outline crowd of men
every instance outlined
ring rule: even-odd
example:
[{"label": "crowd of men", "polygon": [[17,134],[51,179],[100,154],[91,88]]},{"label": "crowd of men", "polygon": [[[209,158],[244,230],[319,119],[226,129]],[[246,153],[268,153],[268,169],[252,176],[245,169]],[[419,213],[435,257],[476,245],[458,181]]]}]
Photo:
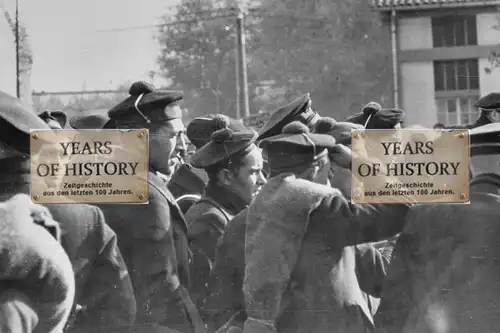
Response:
[{"label": "crowd of men", "polygon": [[[500,216],[500,179],[471,182],[471,205],[354,204],[350,200],[351,130],[356,129],[398,129],[405,121],[402,109],[383,109],[378,103],[368,103],[361,112],[341,122],[319,114],[312,108],[309,93],[278,109],[258,133],[245,127],[240,121],[215,113],[196,118],[184,128],[181,92],[161,91],[142,81],[131,85],[130,96],[103,115],[79,116],[68,120],[63,112],[49,110],[38,115],[16,98],[0,92],[0,299],[0,332],[118,332],[245,333],[496,332],[499,287],[494,243],[498,241],[494,225],[483,221],[497,221]],[[33,129],[61,129],[69,126],[75,129],[126,129],[147,128],[150,134],[149,153],[149,203],[140,205],[33,204],[29,198],[30,171],[29,136]],[[490,94],[477,101],[482,116],[470,128],[495,121],[489,116],[500,108],[500,94]],[[195,147],[195,153],[180,164],[176,153],[186,149],[184,134]]]}]

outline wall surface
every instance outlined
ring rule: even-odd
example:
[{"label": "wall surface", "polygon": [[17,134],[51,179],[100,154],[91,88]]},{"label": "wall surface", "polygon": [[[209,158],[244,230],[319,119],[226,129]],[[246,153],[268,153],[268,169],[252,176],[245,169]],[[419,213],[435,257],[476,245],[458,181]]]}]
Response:
[{"label": "wall surface", "polygon": [[[409,125],[418,124],[425,126],[431,126],[437,122],[437,112],[435,102],[433,62],[430,58],[427,62],[421,55],[419,59],[401,61],[399,69],[401,107],[406,111],[407,115],[406,123]],[[487,52],[480,52],[479,62],[480,90],[482,96],[492,92],[500,92],[500,67],[489,72],[485,69],[490,65],[488,58],[490,48],[497,48],[500,43],[500,13],[485,12],[477,14],[477,26],[478,46]],[[427,16],[420,17],[406,17],[398,19],[398,48],[400,52],[410,53],[414,51],[422,55],[421,51],[432,50],[432,31],[431,18]]]},{"label": "wall surface", "polygon": [[[436,112],[434,100],[434,80],[433,65],[432,61],[421,61],[417,62],[401,62],[399,70],[401,107],[406,113],[405,125],[412,125],[418,124],[424,126],[433,126],[436,122]],[[398,46],[401,51],[405,51],[432,48],[432,40],[431,19],[428,17],[418,17],[414,18],[402,18],[398,20]]]}]

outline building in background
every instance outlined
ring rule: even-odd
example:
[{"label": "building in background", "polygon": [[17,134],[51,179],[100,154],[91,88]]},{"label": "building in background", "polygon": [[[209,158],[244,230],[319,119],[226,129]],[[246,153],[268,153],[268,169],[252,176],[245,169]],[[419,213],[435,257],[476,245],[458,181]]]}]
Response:
[{"label": "building in background", "polygon": [[395,103],[407,113],[405,122],[409,124],[419,124],[429,127],[438,122],[448,125],[470,123],[477,119],[478,111],[472,106],[479,97],[494,91],[500,91],[500,68],[492,67],[493,52],[500,51],[500,31],[498,6],[499,0],[373,0],[372,6],[385,16],[390,24],[393,43],[393,65],[395,77]]},{"label": "building in background", "polygon": [[15,38],[10,25],[7,14],[2,5],[0,1],[0,90],[16,97],[16,61]]}]

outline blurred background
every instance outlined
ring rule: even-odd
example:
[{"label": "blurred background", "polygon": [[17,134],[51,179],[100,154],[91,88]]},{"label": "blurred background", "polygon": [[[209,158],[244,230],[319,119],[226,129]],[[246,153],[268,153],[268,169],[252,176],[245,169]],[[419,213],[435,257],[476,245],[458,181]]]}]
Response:
[{"label": "blurred background", "polygon": [[[187,120],[208,113],[222,113],[239,118],[254,114],[252,122],[257,124],[267,117],[265,113],[274,110],[281,104],[305,92],[312,92],[313,106],[325,114],[333,116],[347,115],[358,110],[366,100],[384,100],[390,98],[391,88],[391,73],[387,69],[387,60],[390,55],[390,42],[387,28],[365,0],[339,2],[314,0],[305,2],[298,0],[252,1],[203,1],[149,0],[141,2],[126,0],[92,0],[88,1],[66,0],[17,0],[22,54],[25,72],[29,72],[30,78],[24,78],[26,94],[32,93],[31,103],[39,110],[50,109],[62,109],[71,113],[104,111],[125,97],[130,82],[141,79],[154,83],[158,87],[183,90],[187,96],[183,105],[187,111]],[[241,79],[242,70],[237,61],[246,62],[248,109],[243,101],[238,103],[237,88],[245,86]],[[11,25],[15,25],[16,1],[4,0],[1,3]],[[242,27],[245,44],[244,60],[238,53],[238,24]],[[239,12],[244,13],[244,18],[237,22]]]},{"label": "blurred background", "polygon": [[127,0],[0,0],[0,89],[19,96],[39,110],[61,109],[71,114],[105,111],[127,96],[129,84],[136,80],[145,80],[160,88],[183,90],[186,96],[184,103],[186,122],[197,116],[209,113],[222,113],[245,121],[250,126],[259,127],[277,107],[306,92],[311,92],[314,108],[324,115],[340,119],[359,111],[364,104],[372,100],[388,107],[396,106],[407,110],[406,123],[430,126],[437,122],[448,124],[468,123],[478,115],[472,104],[478,97],[495,89],[500,83],[500,71],[493,70],[498,63],[495,51],[500,37],[498,26],[498,8],[493,1],[450,0],[444,5],[433,2],[388,0],[358,0],[342,1],[320,0],[149,0],[140,2]]}]

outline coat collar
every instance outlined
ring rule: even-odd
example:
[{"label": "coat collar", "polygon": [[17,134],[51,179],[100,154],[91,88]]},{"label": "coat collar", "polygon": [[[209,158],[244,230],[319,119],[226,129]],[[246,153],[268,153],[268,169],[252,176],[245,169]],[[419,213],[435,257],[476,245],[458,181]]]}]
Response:
[{"label": "coat collar", "polygon": [[229,188],[214,182],[209,182],[205,188],[204,192],[204,196],[209,197],[220,205],[231,214],[235,215],[247,207],[247,205],[241,197]]}]

